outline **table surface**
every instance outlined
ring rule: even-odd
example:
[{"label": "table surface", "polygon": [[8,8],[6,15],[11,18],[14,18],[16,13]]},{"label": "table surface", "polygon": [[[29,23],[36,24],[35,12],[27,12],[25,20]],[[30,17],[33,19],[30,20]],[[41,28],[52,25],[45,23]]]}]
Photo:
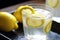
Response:
[{"label": "table surface", "polygon": [[[22,23],[18,23],[19,28],[17,30],[9,32],[6,32],[0,31],[0,40],[6,40],[4,39],[8,40],[6,39],[13,40],[26,40],[26,38],[24,38],[23,25]],[[59,27],[60,29],[59,25],[60,27],[60,23],[58,23],[54,21],[52,23],[52,29],[49,34],[48,36],[48,40],[60,40],[60,31],[57,30],[60,30]],[[58,26],[58,27],[57,28],[57,26]],[[58,33],[59,33],[59,34],[58,35]]]}]

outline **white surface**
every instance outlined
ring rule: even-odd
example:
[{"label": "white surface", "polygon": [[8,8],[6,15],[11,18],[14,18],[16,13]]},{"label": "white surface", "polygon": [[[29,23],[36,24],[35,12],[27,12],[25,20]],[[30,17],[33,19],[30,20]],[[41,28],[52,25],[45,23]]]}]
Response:
[{"label": "white surface", "polygon": [[53,17],[52,20],[56,21],[56,22],[60,23],[60,17]]}]

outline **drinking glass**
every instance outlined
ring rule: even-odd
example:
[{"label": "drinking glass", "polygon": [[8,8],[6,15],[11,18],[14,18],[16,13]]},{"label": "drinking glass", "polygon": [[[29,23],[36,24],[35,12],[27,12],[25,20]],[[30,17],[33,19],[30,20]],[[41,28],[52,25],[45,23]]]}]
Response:
[{"label": "drinking glass", "polygon": [[38,14],[34,15],[33,13],[31,14],[30,15],[28,11],[27,15],[26,13],[24,14],[22,13],[23,24],[24,34],[26,39],[29,40],[47,40],[47,37],[49,36],[47,36],[49,33],[51,29],[52,21],[52,14],[48,11],[45,9],[45,5],[43,4],[29,4],[29,6],[32,6],[36,12]]},{"label": "drinking glass", "polygon": [[52,14],[53,12],[53,16],[56,17],[60,17],[60,0],[46,0],[46,9],[50,11]]}]

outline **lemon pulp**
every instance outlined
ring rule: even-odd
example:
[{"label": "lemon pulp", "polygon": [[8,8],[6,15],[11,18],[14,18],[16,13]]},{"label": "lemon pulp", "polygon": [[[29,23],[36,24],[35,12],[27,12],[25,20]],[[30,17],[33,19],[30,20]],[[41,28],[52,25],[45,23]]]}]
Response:
[{"label": "lemon pulp", "polygon": [[31,17],[27,17],[26,20],[26,24],[30,27],[35,28],[39,28],[43,25],[44,21],[44,17],[42,15],[38,14],[30,14],[33,15],[31,19]]},{"label": "lemon pulp", "polygon": [[48,19],[50,20],[46,21],[44,25],[43,24],[44,28],[43,30],[46,34],[47,33],[50,31],[52,23],[52,19]]}]

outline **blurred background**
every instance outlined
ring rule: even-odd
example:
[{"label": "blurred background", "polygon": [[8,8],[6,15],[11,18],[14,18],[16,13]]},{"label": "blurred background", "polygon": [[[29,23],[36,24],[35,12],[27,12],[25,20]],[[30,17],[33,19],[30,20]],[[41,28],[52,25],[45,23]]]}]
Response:
[{"label": "blurred background", "polygon": [[30,1],[28,0],[0,0],[0,9],[6,7],[14,5],[20,3],[27,1]]},{"label": "blurred background", "polygon": [[0,0],[0,9],[10,6],[14,5],[25,2],[30,1],[34,1],[38,3],[46,1],[44,0]]}]

